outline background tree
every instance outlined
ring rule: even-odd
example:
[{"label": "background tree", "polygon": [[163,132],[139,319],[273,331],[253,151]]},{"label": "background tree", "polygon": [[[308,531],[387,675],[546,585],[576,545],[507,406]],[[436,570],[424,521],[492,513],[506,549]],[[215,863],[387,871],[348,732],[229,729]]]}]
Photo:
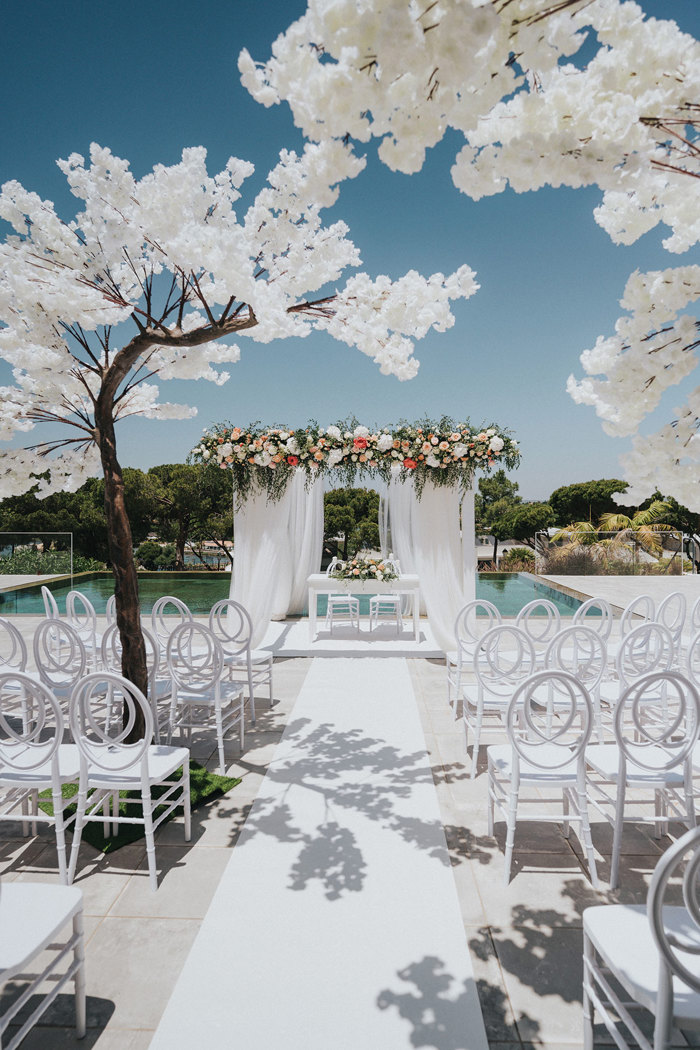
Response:
[{"label": "background tree", "polygon": [[307,147],[301,157],[285,152],[263,188],[239,217],[236,209],[242,185],[254,167],[233,157],[215,178],[208,175],[204,148],[184,149],[180,164],[158,167],[138,181],[125,162],[93,143],[88,166],[78,153],[58,163],[83,209],[72,222],[62,221],[51,204],[12,181],[0,191],[0,215],[15,231],[0,247],[0,354],[12,369],[15,385],[0,390],[0,437],[8,438],[46,422],[70,429],[26,449],[5,451],[0,468],[0,496],[27,491],[36,483],[37,457],[46,475],[39,481],[38,496],[60,489],[76,489],[100,467],[104,478],[109,557],[115,577],[116,610],[124,674],[146,694],[148,685],[131,530],[125,500],[124,473],[118,459],[115,424],[128,415],[179,419],[193,415],[193,409],[160,402],[154,378],[208,379],[219,383],[229,378],[216,367],[238,359],[240,350],[226,339],[246,333],[262,341],[308,332],[314,326],[373,357],[385,372],[409,379],[417,370],[411,339],[453,324],[449,300],[474,294],[476,287],[470,268],[426,279],[412,271],[396,282],[356,274],[338,291],[324,291],[360,260],[342,222],[324,228],[319,212],[336,200],[335,181],[356,175],[363,166],[340,142]]},{"label": "background tree", "polygon": [[554,512],[556,524],[563,527],[573,522],[587,521],[597,523],[602,514],[631,508],[622,508],[613,498],[614,493],[627,490],[627,483],[619,479],[601,479],[571,484],[557,488],[551,495],[548,502]]},{"label": "background tree", "polygon": [[550,505],[542,503],[524,503],[514,507],[501,518],[499,528],[502,539],[509,538],[525,543],[534,550],[538,549],[536,539],[538,533],[546,530],[555,524],[554,514]]},{"label": "background tree", "polygon": [[[0,500],[0,531],[45,533],[56,532],[73,533],[73,553],[109,564],[109,551],[107,533],[107,522],[104,507],[104,483],[102,479],[90,478],[75,492],[57,492],[39,499],[36,493],[37,485],[31,491]],[[126,508],[134,540],[137,544],[144,540],[152,526],[157,508],[153,479],[136,468],[125,468],[123,473]],[[69,539],[56,537],[53,546],[69,545]]]},{"label": "background tree", "polygon": [[324,542],[327,546],[339,539],[342,546],[337,546],[336,552],[344,561],[353,556],[358,550],[367,548],[375,550],[379,548],[378,512],[379,506],[379,493],[371,489],[346,487],[332,490],[324,494]]},{"label": "background tree", "polygon": [[215,541],[230,559],[230,554],[223,541],[232,537],[232,488],[229,473],[213,467],[193,464],[165,464],[149,469],[149,476],[158,483],[157,495],[156,530],[161,539],[173,542],[175,551],[174,569],[181,571],[185,568],[185,549],[189,540],[193,546],[206,540]]},{"label": "background tree", "polygon": [[477,525],[486,528],[494,538],[493,557],[494,566],[498,564],[498,542],[512,537],[504,533],[502,522],[509,512],[516,506],[522,503],[522,499],[518,494],[519,485],[508,478],[504,470],[500,469],[489,476],[484,476],[479,479],[477,492],[475,496],[475,518]]}]

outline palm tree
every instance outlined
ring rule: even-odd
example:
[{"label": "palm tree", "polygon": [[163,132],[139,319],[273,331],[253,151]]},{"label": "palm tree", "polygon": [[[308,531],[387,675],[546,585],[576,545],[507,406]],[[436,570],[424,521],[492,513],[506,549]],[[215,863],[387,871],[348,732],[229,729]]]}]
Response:
[{"label": "palm tree", "polygon": [[669,504],[662,500],[654,500],[647,509],[636,511],[632,517],[619,513],[606,513],[601,516],[599,532],[617,533],[614,542],[621,546],[633,539],[649,554],[658,558],[663,553],[663,545],[659,538],[659,533],[675,531],[672,525],[665,524],[663,520],[672,510]]}]

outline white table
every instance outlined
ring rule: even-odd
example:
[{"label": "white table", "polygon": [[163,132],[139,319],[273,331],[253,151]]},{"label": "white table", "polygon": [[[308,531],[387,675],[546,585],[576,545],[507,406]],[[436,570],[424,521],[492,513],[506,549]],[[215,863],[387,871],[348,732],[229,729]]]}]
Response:
[{"label": "white table", "polygon": [[390,593],[412,594],[414,636],[416,641],[420,641],[419,615],[420,605],[420,588],[418,575],[402,574],[396,579],[388,581],[361,581],[336,579],[325,574],[313,574],[307,578],[309,627],[310,641],[314,640],[317,633],[317,598],[319,594],[333,594],[344,593],[358,595],[366,595]]}]

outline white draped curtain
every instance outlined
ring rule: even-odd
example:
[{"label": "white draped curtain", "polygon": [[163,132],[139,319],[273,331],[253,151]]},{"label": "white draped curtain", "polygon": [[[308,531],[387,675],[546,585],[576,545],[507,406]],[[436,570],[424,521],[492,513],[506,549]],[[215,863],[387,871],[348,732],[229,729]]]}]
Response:
[{"label": "white draped curtain", "polygon": [[298,470],[282,497],[274,503],[269,502],[265,493],[258,490],[252,493],[240,507],[234,503],[234,560],[230,596],[246,608],[253,623],[253,647],[258,646],[263,640],[271,619],[284,619],[288,613],[303,611],[307,576],[320,570],[323,535],[323,489],[320,481],[315,481],[307,489],[305,472]]},{"label": "white draped curtain", "polygon": [[457,488],[426,483],[419,500],[412,483],[392,478],[388,490],[389,529],[393,551],[398,557],[403,571],[415,573],[419,576],[422,596],[432,632],[437,643],[446,652],[455,646],[454,625],[458,613],[465,603],[475,597],[476,577],[476,557],[474,531],[474,495],[471,489],[462,496]]}]

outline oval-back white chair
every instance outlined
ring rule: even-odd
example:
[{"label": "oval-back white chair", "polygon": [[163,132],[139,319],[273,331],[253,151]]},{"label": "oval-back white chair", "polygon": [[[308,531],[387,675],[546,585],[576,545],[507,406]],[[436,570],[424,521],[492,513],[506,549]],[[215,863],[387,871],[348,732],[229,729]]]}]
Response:
[{"label": "oval-back white chair", "polygon": [[584,1047],[592,1047],[594,1042],[593,1022],[597,1014],[618,1046],[628,1046],[622,1025],[634,1032],[635,1019],[630,1009],[635,1003],[648,1010],[654,1019],[653,1047],[657,1050],[671,1050],[673,1028],[688,1032],[700,1027],[700,889],[698,877],[700,866],[700,826],[687,832],[667,849],[657,863],[648,893],[646,910],[629,904],[603,905],[585,909],[583,916],[584,950],[583,1009],[584,1021]]},{"label": "oval-back white chair", "polygon": [[228,679],[232,681],[245,682],[248,687],[248,694],[252,724],[256,723],[255,696],[255,687],[266,686],[268,690],[270,707],[273,702],[273,654],[267,650],[256,650],[251,648],[253,630],[251,618],[244,606],[232,599],[223,599],[215,604],[209,612],[209,626],[222,646]]},{"label": "oval-back white chair", "polygon": [[543,660],[546,649],[550,642],[561,629],[561,619],[559,611],[553,603],[546,599],[535,599],[524,606],[520,611],[516,619],[516,626],[525,631],[532,642],[539,662]]},{"label": "oval-back white chair", "polygon": [[[176,808],[184,809],[185,840],[190,841],[190,802],[189,753],[187,748],[151,744],[154,728],[152,712],[148,701],[133,683],[119,675],[101,671],[85,676],[76,687],[71,697],[69,716],[71,732],[80,756],[80,778],[75,827],[70,859],[69,878],[71,882],[76,869],[83,825],[92,821],[104,822],[112,802],[112,828],[121,824],[144,823],[151,890],[157,889],[154,831]],[[142,817],[122,816],[118,808],[118,794],[122,789],[140,793]],[[124,715],[105,722],[103,717],[105,692]],[[127,742],[140,717],[145,729],[144,737],[133,742]],[[153,789],[164,785],[165,791],[154,798]]]},{"label": "oval-back white chair", "polygon": [[643,676],[656,672],[667,671],[672,667],[674,655],[673,639],[669,630],[661,624],[650,622],[639,625],[627,634],[620,645],[616,658],[616,666],[618,677],[623,689],[629,686]]},{"label": "oval-back white chair", "polygon": [[693,604],[690,616],[690,629],[692,634],[694,635],[700,631],[700,597]]},{"label": "oval-back white chair", "polygon": [[[545,654],[545,668],[552,670],[560,670],[572,675],[585,687],[592,702],[598,739],[602,740],[603,731],[600,704],[600,687],[607,663],[607,650],[603,635],[590,626],[579,623],[563,629],[550,643]],[[556,695],[554,701],[556,707]]]},{"label": "oval-back white chair", "polygon": [[700,690],[700,633],[699,631],[691,641],[686,654],[686,661],[684,671],[695,685],[698,690]]},{"label": "oval-back white chair", "polygon": [[107,625],[110,626],[116,622],[116,598],[115,593],[109,596],[106,604],[105,613]]},{"label": "oval-back white chair", "polygon": [[463,725],[466,750],[470,728],[474,737],[471,777],[476,777],[479,750],[484,718],[488,716],[495,720],[495,728],[501,736],[503,729],[503,717],[514,691],[521,682],[535,671],[536,655],[532,641],[524,631],[512,625],[502,624],[491,629],[479,640],[473,658],[474,684],[468,683],[462,687],[463,707]]},{"label": "oval-back white chair", "polygon": [[475,651],[480,640],[490,629],[501,624],[502,620],[500,611],[490,602],[480,599],[469,601],[460,611],[456,619],[454,631],[456,644],[455,650],[446,652],[445,657],[448,685],[448,700],[452,705],[459,698],[463,675],[471,669]]},{"label": "oval-back white chair", "polygon": [[98,651],[102,636],[97,631],[97,621],[95,609],[88,597],[78,590],[71,590],[66,597],[66,620],[77,633],[85,645],[92,669],[97,669],[98,663]]},{"label": "oval-back white chair", "polygon": [[[613,843],[610,885],[613,890],[619,885],[619,864],[624,820],[645,821],[638,811],[644,801],[638,797],[644,790],[653,792],[654,813],[645,820],[655,825],[657,838],[668,824],[669,813],[694,827],[695,817],[692,771],[692,757],[700,726],[700,695],[691,680],[675,671],[663,670],[644,675],[626,689],[615,708],[613,724],[615,743],[591,745],[585,758],[593,774],[588,782],[598,797],[598,807],[613,824]],[[628,786],[635,790],[633,817],[625,817],[626,790]],[[612,785],[609,794],[605,789],[605,784]],[[661,626],[649,623],[648,628]]]},{"label": "oval-back white chair", "polygon": [[47,586],[43,585],[41,587],[41,593],[44,605],[45,615],[48,618],[60,619],[60,614],[57,602],[51,590]]},{"label": "oval-back white chair", "polygon": [[15,625],[8,618],[0,617],[0,671],[18,670],[24,672],[26,668],[28,656],[27,646],[21,634]]},{"label": "oval-back white chair", "polygon": [[572,623],[576,625],[580,624],[594,630],[607,642],[611,632],[613,621],[613,613],[610,605],[605,599],[593,597],[584,602],[574,613]]},{"label": "oval-back white chair", "polygon": [[643,594],[633,599],[624,609],[620,618],[620,635],[621,639],[634,629],[644,623],[653,622],[655,618],[655,604],[651,595]]},{"label": "oval-back white chair", "polygon": [[[509,883],[519,802],[540,807],[525,818],[562,823],[568,839],[570,822],[579,822],[580,837],[586,851],[592,883],[597,886],[596,866],[587,808],[585,765],[585,751],[593,724],[593,707],[587,690],[575,676],[565,671],[548,669],[531,675],[517,687],[509,703],[505,719],[508,744],[488,747],[488,835],[494,834],[494,808],[498,808],[506,823],[505,884]],[[547,715],[551,696],[557,697],[557,718],[553,720]],[[551,814],[551,803],[561,801],[561,812]],[[527,789],[534,792],[534,797],[523,797]]]},{"label": "oval-back white chair", "polygon": [[85,645],[75,630],[63,620],[43,619],[35,631],[33,642],[33,654],[40,680],[52,690],[58,698],[68,697],[75,686],[86,673],[88,659]]},{"label": "oval-back white chair", "polygon": [[166,652],[170,636],[176,627],[193,620],[192,614],[185,602],[172,595],[166,595],[157,599],[152,608],[151,617],[151,630],[153,635],[157,640],[162,653]]},{"label": "oval-back white chair", "polygon": [[[22,821],[27,835],[28,812],[33,825],[38,822],[54,824],[60,881],[68,882],[65,830],[72,820],[66,818],[66,809],[75,800],[63,798],[62,785],[78,781],[79,772],[78,753],[73,745],[63,745],[64,720],[59,703],[51,689],[31,676],[19,671],[0,672],[0,821]],[[38,807],[39,791],[51,790],[53,813],[48,814]]]},{"label": "oval-back white chair", "polygon": [[[169,699],[172,686],[170,676],[159,674],[161,667],[160,647],[149,630],[141,628],[145,646],[148,675],[148,694],[154,721],[154,737],[156,744],[167,738],[167,729],[169,714]],[[102,638],[101,647],[101,659],[103,668],[113,674],[122,675],[122,646],[118,628],[115,622],[108,627]]]},{"label": "oval-back white chair", "polygon": [[685,595],[681,592],[673,592],[665,597],[657,608],[655,617],[656,621],[664,625],[671,633],[677,657],[680,653],[681,640],[686,619],[687,603]]},{"label": "oval-back white chair", "polygon": [[181,623],[171,634],[167,648],[167,663],[172,682],[172,691],[170,713],[170,735],[177,728],[190,734],[192,729],[213,724],[216,730],[220,773],[225,776],[224,738],[229,729],[238,726],[241,752],[244,746],[244,690],[240,682],[224,681],[224,654],[220,641],[209,627],[194,621]]}]

